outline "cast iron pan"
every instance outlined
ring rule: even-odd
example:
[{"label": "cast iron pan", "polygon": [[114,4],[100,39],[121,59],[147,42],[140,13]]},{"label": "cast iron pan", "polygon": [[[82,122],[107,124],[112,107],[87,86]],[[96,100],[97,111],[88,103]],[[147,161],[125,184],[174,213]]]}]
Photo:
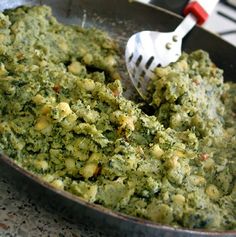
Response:
[{"label": "cast iron pan", "polygon": [[[125,236],[129,237],[148,236],[174,237],[221,236],[236,236],[236,231],[218,232],[199,230],[177,229],[172,227],[156,224],[152,222],[118,213],[109,210],[100,206],[86,202],[79,198],[69,193],[57,190],[28,172],[17,166],[13,161],[4,155],[0,155],[0,174],[10,180],[15,182],[15,186],[20,188],[22,192],[32,195],[35,200],[39,201],[51,209],[74,222],[81,223],[94,228],[111,236]],[[28,0],[0,0],[0,11],[9,8],[13,8],[25,4],[46,4],[52,7],[53,13],[61,22],[69,24],[81,24],[86,27],[93,26],[98,27],[107,31],[118,40],[124,50],[124,48],[127,38],[135,32],[142,30],[148,30],[171,31],[180,23],[181,17],[163,9],[149,5],[144,5],[137,2],[129,3],[128,0]],[[212,59],[218,67],[224,69],[224,76],[226,81],[236,81],[236,48],[215,35],[201,28],[197,27],[184,40],[183,47],[184,51],[189,52],[198,49],[202,49],[208,51]]]}]

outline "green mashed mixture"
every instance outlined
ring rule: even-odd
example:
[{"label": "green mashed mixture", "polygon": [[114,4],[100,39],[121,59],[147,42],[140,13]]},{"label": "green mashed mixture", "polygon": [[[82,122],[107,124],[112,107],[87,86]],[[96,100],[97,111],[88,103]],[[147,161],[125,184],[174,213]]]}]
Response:
[{"label": "green mashed mixture", "polygon": [[154,109],[153,116],[145,114],[139,104],[127,99],[123,95],[121,82],[117,67],[119,63],[119,51],[114,41],[109,38],[107,34],[96,29],[85,29],[78,26],[68,26],[58,23],[47,6],[24,7],[0,13],[0,152],[8,155],[20,166],[30,171],[55,187],[72,193],[86,200],[126,214],[177,227],[200,228],[215,230],[223,230],[236,229],[236,186],[235,182],[236,170],[235,160],[236,150],[236,83],[223,83],[223,72],[212,63],[207,53],[200,50],[189,54],[183,54],[177,62],[166,67],[156,69],[156,77],[151,82],[148,90],[152,96],[149,98]]}]

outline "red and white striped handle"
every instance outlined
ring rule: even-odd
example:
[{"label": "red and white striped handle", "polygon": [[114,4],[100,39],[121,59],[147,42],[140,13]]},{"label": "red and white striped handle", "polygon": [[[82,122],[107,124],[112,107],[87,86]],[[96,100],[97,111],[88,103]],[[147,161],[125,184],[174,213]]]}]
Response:
[{"label": "red and white striped handle", "polygon": [[184,10],[184,14],[187,15],[190,13],[194,15],[197,19],[198,24],[201,25],[206,21],[208,17],[213,11],[219,0],[191,0],[185,8]]}]

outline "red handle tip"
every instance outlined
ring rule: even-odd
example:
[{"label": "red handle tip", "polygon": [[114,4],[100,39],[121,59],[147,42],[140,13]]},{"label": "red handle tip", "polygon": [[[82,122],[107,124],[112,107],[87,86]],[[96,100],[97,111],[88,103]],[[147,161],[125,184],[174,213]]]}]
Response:
[{"label": "red handle tip", "polygon": [[208,13],[204,10],[198,2],[192,2],[188,4],[185,8],[183,13],[185,14],[183,15],[189,15],[187,14],[191,13],[196,16],[197,20],[197,22],[200,26],[201,25],[206,21],[208,17]]}]

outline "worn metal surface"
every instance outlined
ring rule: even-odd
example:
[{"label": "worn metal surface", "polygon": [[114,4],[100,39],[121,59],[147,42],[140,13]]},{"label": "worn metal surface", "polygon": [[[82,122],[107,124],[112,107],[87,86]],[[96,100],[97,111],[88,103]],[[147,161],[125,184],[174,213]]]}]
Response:
[{"label": "worn metal surface", "polygon": [[[57,190],[50,186],[46,183],[15,165],[13,161],[6,156],[0,155],[0,173],[10,179],[15,181],[18,187],[20,186],[22,191],[29,192],[34,198],[56,210],[60,214],[67,218],[76,222],[85,223],[95,227],[100,231],[107,233],[110,236],[124,236],[133,237],[144,236],[181,237],[214,236],[236,236],[236,232],[209,232],[197,230],[176,229],[171,227],[160,225],[144,220],[113,212],[107,209],[94,204],[90,204],[71,194],[66,192]],[[127,40],[133,33],[144,29],[148,30],[171,31],[179,24],[181,18],[174,14],[158,8],[144,5],[139,3],[128,3],[128,0],[28,0],[17,0],[13,1],[7,0],[0,0],[0,10],[16,7],[25,4],[46,4],[52,6],[54,15],[62,22],[68,24],[79,24],[85,27],[95,26],[103,29],[107,31],[118,40],[123,50]],[[235,54],[236,56],[236,48],[215,35],[197,27],[191,33],[184,41],[183,46],[184,50],[188,52],[201,48],[209,52],[214,62],[225,71],[225,80],[235,80],[236,66]]]}]

